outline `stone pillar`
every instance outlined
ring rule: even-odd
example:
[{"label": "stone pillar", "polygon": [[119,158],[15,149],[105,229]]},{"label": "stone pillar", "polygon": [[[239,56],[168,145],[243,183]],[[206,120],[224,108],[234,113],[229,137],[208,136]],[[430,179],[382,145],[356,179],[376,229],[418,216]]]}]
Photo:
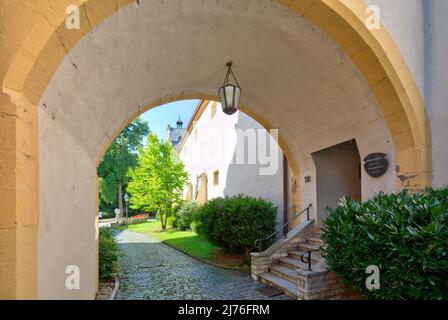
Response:
[{"label": "stone pillar", "polygon": [[254,281],[259,281],[259,275],[263,273],[268,272],[271,264],[271,259],[270,255],[266,255],[262,253],[251,253],[251,276]]},{"label": "stone pillar", "polygon": [[193,200],[193,187],[191,183],[188,183],[187,186],[187,191],[185,196],[185,200],[188,202],[192,202]]},{"label": "stone pillar", "polygon": [[37,255],[39,199],[38,190],[38,146],[37,113],[36,108],[24,99],[12,102],[9,95],[0,92],[0,299],[37,299]]},{"label": "stone pillar", "polygon": [[206,173],[204,173],[199,176],[199,186],[198,190],[197,203],[201,205],[207,202],[208,198],[208,191],[207,193],[208,185],[208,181]]}]

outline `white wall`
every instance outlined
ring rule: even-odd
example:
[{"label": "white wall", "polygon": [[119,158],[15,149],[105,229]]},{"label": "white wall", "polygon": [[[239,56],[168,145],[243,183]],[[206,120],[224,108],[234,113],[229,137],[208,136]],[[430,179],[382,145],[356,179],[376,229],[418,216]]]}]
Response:
[{"label": "white wall", "polygon": [[[40,173],[39,188],[44,191],[40,198],[40,210],[38,254],[38,299],[78,299],[93,298],[96,292],[95,285],[97,279],[97,233],[96,224],[97,205],[96,166],[80,144],[72,139],[63,128],[50,118],[47,114],[40,109],[39,113],[40,155]],[[75,266],[79,268],[80,290],[68,290],[66,286],[66,280],[69,275],[66,271],[68,266]]]},{"label": "white wall", "polygon": [[447,105],[448,97],[448,59],[448,28],[447,24],[448,10],[448,1],[444,0],[364,0],[368,5],[378,5],[381,10],[381,21],[397,45],[415,80],[426,105],[430,120],[432,141],[433,186],[441,186],[448,183],[448,146],[446,142],[448,135],[448,109]]},{"label": "white wall", "polygon": [[[208,199],[225,196],[233,196],[241,193],[255,197],[259,197],[272,202],[278,209],[277,222],[283,223],[283,154],[277,143],[259,123],[244,113],[238,112],[230,116],[223,113],[220,103],[209,102],[206,108],[199,119],[195,124],[191,134],[187,136],[185,142],[179,152],[182,160],[186,166],[194,190],[197,183],[197,177],[203,173],[207,173],[208,181]],[[260,146],[267,149],[263,153],[269,160],[265,161],[257,156],[253,161],[248,157],[257,154]],[[219,185],[214,185],[214,171],[219,171]],[[252,137],[249,144],[248,140],[243,141],[243,132]],[[270,165],[273,171],[266,173],[260,167],[268,168]],[[212,105],[216,105],[216,114],[212,117]],[[269,146],[274,146],[274,150],[271,151]],[[240,159],[237,153],[241,155]]]},{"label": "white wall", "polygon": [[425,26],[425,40],[426,86],[427,97],[426,102],[428,107],[432,133],[433,185],[440,186],[448,184],[448,111],[448,24],[447,20],[448,16],[448,1],[444,0],[431,0],[425,2],[425,11],[428,17]]}]

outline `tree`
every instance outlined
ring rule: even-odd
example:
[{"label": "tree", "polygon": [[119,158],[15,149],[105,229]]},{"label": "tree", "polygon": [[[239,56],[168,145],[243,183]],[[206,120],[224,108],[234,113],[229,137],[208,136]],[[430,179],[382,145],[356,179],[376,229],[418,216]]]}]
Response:
[{"label": "tree", "polygon": [[181,202],[181,193],[188,177],[183,164],[169,141],[164,142],[160,140],[153,134],[149,134],[147,140],[147,144],[144,148],[140,148],[138,152],[137,165],[134,169],[130,168],[128,176],[130,179],[127,190],[131,195],[131,207],[135,209],[142,209],[148,211],[156,211],[159,213],[162,230],[166,230],[168,216],[173,215],[174,207]]},{"label": "tree", "polygon": [[142,146],[142,140],[149,132],[148,124],[140,119],[136,119],[122,131],[118,137],[114,139],[105,154],[98,168],[100,201],[109,205],[117,205],[123,215],[123,191],[126,187],[128,182],[127,173],[130,168],[135,167],[138,148]]}]

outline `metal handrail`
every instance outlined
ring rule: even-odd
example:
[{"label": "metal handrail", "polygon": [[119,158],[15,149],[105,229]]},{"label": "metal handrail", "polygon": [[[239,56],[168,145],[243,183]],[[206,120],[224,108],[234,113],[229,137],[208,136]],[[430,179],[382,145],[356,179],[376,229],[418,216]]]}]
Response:
[{"label": "metal handrail", "polygon": [[[304,251],[302,255],[301,256],[301,261],[306,264],[308,264],[308,271],[312,271],[311,265],[312,265],[311,253],[314,252],[320,251],[320,247],[319,249],[309,250]],[[308,256],[306,261],[304,260],[305,256],[306,255]]]},{"label": "metal handrail", "polygon": [[[310,210],[313,204],[309,204],[308,207],[307,207],[298,213],[293,217],[281,226],[280,227],[276,229],[276,231],[267,237],[263,239],[259,239],[255,240],[254,244],[254,248],[256,248],[260,253],[262,249],[262,243],[263,241],[267,241],[271,239],[282,230],[301,215],[305,212],[307,212],[307,221],[311,220],[310,219]],[[286,238],[286,234],[282,237]]]}]

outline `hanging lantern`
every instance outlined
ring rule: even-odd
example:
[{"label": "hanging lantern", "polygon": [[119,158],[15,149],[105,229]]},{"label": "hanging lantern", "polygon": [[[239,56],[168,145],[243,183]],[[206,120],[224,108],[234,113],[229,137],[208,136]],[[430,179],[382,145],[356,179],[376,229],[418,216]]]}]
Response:
[{"label": "hanging lantern", "polygon": [[[242,91],[236,78],[232,70],[232,61],[226,64],[228,68],[226,76],[224,82],[223,86],[221,86],[218,92],[222,107],[224,113],[230,115],[234,114],[238,110],[241,93]],[[231,74],[236,84],[231,84],[229,80]]]}]

